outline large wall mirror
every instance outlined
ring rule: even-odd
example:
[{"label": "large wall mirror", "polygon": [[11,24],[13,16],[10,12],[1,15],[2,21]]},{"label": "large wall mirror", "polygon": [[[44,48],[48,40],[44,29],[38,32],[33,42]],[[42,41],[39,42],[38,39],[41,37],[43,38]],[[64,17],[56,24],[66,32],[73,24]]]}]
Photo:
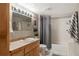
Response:
[{"label": "large wall mirror", "polygon": [[13,31],[31,31],[32,29],[32,22],[30,17],[28,17],[15,13],[13,13],[12,18],[12,25]]},{"label": "large wall mirror", "polygon": [[13,30],[12,34],[12,38],[15,39],[19,37],[34,37],[33,34],[34,36],[33,29],[32,21],[31,17],[28,17],[14,12],[12,14],[12,30]]}]

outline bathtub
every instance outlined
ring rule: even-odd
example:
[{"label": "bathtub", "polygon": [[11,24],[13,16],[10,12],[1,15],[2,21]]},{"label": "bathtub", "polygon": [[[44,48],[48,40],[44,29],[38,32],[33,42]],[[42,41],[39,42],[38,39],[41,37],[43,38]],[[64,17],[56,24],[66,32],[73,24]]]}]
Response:
[{"label": "bathtub", "polygon": [[74,45],[70,43],[71,44],[52,44],[52,49],[51,49],[53,53],[54,54],[62,56],[74,56],[75,55],[73,47],[76,47]]},{"label": "bathtub", "polygon": [[[46,46],[47,45],[41,44],[40,45],[41,49],[42,47],[42,51],[43,55],[41,53],[41,56],[49,56],[53,56],[53,53],[55,57],[55,55],[62,56],[79,56],[79,44],[74,42],[70,42],[72,43],[62,44],[52,44],[52,47],[49,51]],[[48,53],[45,53],[46,50]]]}]

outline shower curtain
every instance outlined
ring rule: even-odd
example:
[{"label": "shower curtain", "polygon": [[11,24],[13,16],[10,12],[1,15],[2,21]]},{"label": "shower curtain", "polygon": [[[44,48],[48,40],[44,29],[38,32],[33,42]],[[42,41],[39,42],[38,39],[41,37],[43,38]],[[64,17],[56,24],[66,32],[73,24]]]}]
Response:
[{"label": "shower curtain", "polygon": [[45,44],[49,50],[50,48],[51,50],[51,17],[49,16],[40,16],[40,44]]}]

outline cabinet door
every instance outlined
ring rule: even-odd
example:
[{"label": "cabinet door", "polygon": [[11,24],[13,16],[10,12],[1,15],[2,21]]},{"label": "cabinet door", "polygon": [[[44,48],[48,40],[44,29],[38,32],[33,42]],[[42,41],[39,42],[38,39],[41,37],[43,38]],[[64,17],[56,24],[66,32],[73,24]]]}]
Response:
[{"label": "cabinet door", "polygon": [[11,55],[14,56],[24,56],[24,50],[17,52]]},{"label": "cabinet door", "polygon": [[29,52],[24,55],[26,56],[34,56],[34,53],[32,49],[30,52],[29,50]]},{"label": "cabinet door", "polygon": [[0,56],[8,56],[9,54],[9,3],[0,3]]},{"label": "cabinet door", "polygon": [[39,47],[37,47],[33,49],[33,55],[35,56],[39,56]]},{"label": "cabinet door", "polygon": [[39,56],[39,41],[38,41],[31,43],[31,44],[26,46],[25,49],[25,56]]},{"label": "cabinet door", "polygon": [[31,51],[36,47],[38,46],[39,48],[39,41],[35,41],[37,42],[34,42],[30,44],[25,46],[25,54],[30,51]]},{"label": "cabinet door", "polygon": [[33,56],[33,52],[32,49],[29,53],[29,56]]},{"label": "cabinet door", "polygon": [[40,48],[36,47],[30,51],[29,52],[24,55],[26,56],[39,56],[39,49]]},{"label": "cabinet door", "polygon": [[30,54],[28,53],[26,54],[24,55],[26,56],[30,56]]}]

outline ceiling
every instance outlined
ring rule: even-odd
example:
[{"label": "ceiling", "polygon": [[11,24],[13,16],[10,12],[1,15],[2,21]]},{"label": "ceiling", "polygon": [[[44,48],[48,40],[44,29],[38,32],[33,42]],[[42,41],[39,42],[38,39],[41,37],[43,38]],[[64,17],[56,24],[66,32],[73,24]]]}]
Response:
[{"label": "ceiling", "polygon": [[26,8],[27,8],[32,11],[38,14],[47,15],[49,15],[53,17],[59,17],[72,15],[73,12],[77,10],[77,8],[79,5],[79,4],[75,3],[22,3],[24,4],[19,3]]}]

